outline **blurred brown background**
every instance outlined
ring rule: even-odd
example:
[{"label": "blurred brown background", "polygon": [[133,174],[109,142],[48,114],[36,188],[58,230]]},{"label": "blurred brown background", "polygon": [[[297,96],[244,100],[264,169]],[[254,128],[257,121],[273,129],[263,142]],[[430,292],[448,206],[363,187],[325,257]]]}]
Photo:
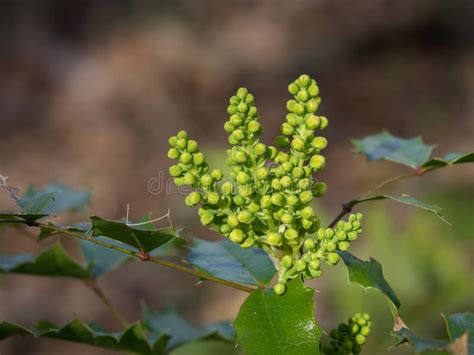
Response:
[{"label": "blurred brown background", "polygon": [[[170,208],[174,224],[185,227],[185,235],[213,239],[217,236],[200,227],[195,211],[185,208],[180,194],[151,193],[146,185],[163,170],[167,178],[167,138],[181,128],[194,136],[216,164],[221,164],[227,141],[222,127],[226,119],[227,100],[237,87],[246,86],[256,96],[267,143],[276,135],[284,115],[288,83],[304,72],[317,79],[324,99],[320,111],[331,120],[325,133],[331,145],[326,150],[328,165],[321,178],[329,183],[329,192],[319,208],[328,221],[337,210],[339,202],[358,195],[380,179],[401,172],[404,168],[382,162],[368,164],[351,152],[350,138],[357,138],[386,129],[399,136],[409,137],[422,134],[426,143],[439,145],[435,155],[472,149],[474,126],[474,4],[471,0],[371,1],[318,0],[314,1],[74,1],[0,1],[0,173],[9,176],[9,182],[16,186],[41,185],[57,180],[77,188],[88,188],[94,191],[93,203],[88,212],[110,218],[122,218],[129,202],[133,219],[151,211],[158,217]],[[438,171],[419,180],[407,181],[392,189],[442,206],[453,227],[447,227],[427,213],[383,202],[361,208],[366,214],[366,233],[354,251],[361,257],[373,256],[383,263],[386,276],[401,298],[406,322],[424,336],[443,336],[443,322],[439,314],[474,309],[472,277],[474,197],[471,166],[464,165]],[[133,263],[103,278],[102,285],[130,320],[139,317],[139,299],[157,308],[170,304],[197,323],[234,317],[246,294],[205,283],[195,288],[194,278],[152,265]],[[0,281],[0,318],[30,325],[40,318],[62,323],[76,316],[114,328],[116,324],[92,293],[76,281],[5,275]],[[346,286],[345,270],[342,264],[313,285],[320,290],[316,313],[327,329],[360,309],[374,312],[378,335],[371,338],[367,354],[384,354],[391,340],[384,332],[390,329],[390,314],[382,297],[373,291],[365,295],[357,286]],[[14,338],[0,343],[1,354],[112,354],[90,347],[54,341]],[[38,251],[40,247],[12,230],[2,236],[1,252]],[[3,192],[0,196],[0,209],[12,208]],[[393,354],[412,354],[410,349],[398,349]]]}]

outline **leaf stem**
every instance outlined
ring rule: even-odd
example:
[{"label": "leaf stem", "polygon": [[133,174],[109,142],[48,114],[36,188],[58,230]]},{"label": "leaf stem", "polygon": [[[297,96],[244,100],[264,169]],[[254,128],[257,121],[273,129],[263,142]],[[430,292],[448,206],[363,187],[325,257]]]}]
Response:
[{"label": "leaf stem", "polygon": [[342,208],[341,210],[328,226],[330,228],[334,227],[338,221],[342,219],[345,215],[351,212],[353,206],[352,202],[365,198],[371,195],[375,192],[390,184],[409,178],[416,176],[420,176],[435,169],[418,168],[418,169],[402,174],[391,177],[382,181],[355,199],[348,202],[342,204]]},{"label": "leaf stem", "polygon": [[94,293],[102,302],[113,316],[121,325],[122,327],[126,328],[129,324],[125,317],[112,303],[99,286],[96,280],[84,280],[85,285],[91,289]]},{"label": "leaf stem", "polygon": [[145,258],[143,253],[137,252],[112,244],[94,238],[78,232],[62,228],[55,225],[38,222],[33,222],[22,220],[0,220],[0,223],[18,223],[50,230],[76,238],[84,240],[101,246],[107,248],[135,257],[143,261],[147,261],[174,269],[196,276],[200,278],[249,293],[256,291],[257,289],[252,287],[215,277],[189,267],[155,257],[149,256]]}]

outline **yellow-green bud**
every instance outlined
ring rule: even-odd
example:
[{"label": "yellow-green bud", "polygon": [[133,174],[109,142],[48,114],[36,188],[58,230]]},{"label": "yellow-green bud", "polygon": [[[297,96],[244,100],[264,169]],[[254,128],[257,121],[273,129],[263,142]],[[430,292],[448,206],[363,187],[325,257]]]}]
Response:
[{"label": "yellow-green bud", "polygon": [[177,177],[181,175],[182,174],[182,170],[180,166],[176,165],[171,165],[169,169],[169,174],[173,177]]},{"label": "yellow-green bud", "polygon": [[261,127],[260,123],[257,121],[253,120],[248,123],[247,127],[250,133],[256,133],[260,131]]},{"label": "yellow-green bud", "polygon": [[286,268],[288,269],[289,268],[293,265],[293,258],[289,255],[285,255],[281,260],[281,265]]},{"label": "yellow-green bud", "polygon": [[358,334],[355,338],[357,344],[361,345],[365,344],[366,340],[366,337],[364,335]]},{"label": "yellow-green bud", "polygon": [[306,203],[310,202],[312,200],[313,196],[310,191],[302,191],[299,195],[299,200],[300,198],[301,202]]},{"label": "yellow-green bud", "polygon": [[262,197],[260,201],[260,206],[263,208],[267,208],[271,207],[272,203],[272,200],[270,196],[266,195]]},{"label": "yellow-green bud", "polygon": [[244,113],[248,111],[248,105],[244,102],[242,102],[238,104],[237,108],[239,112]]},{"label": "yellow-green bud", "polygon": [[318,183],[314,185],[312,190],[314,194],[314,196],[318,197],[318,198],[323,196],[326,194],[327,190],[327,184],[323,182],[318,182]]},{"label": "yellow-green bud", "polygon": [[261,143],[257,143],[254,148],[254,151],[256,155],[263,155],[265,153],[266,149],[266,148],[265,144]]},{"label": "yellow-green bud", "polygon": [[168,140],[168,142],[171,147],[175,147],[177,143],[178,139],[176,136],[171,136]]},{"label": "yellow-green bud", "polygon": [[309,95],[307,91],[303,89],[299,91],[296,96],[298,100],[305,102],[309,99]]},{"label": "yellow-green bud", "polygon": [[350,245],[350,243],[349,242],[345,242],[343,241],[344,242],[339,242],[338,245],[339,250],[343,251],[347,251],[349,249]]},{"label": "yellow-green bud", "polygon": [[249,182],[250,178],[250,176],[246,173],[242,171],[238,173],[236,177],[236,182],[241,185],[244,185]]},{"label": "yellow-green bud", "polygon": [[246,88],[242,87],[241,87],[237,89],[236,95],[237,97],[242,100],[245,99],[246,95],[248,94],[248,90]]},{"label": "yellow-green bud", "polygon": [[252,213],[256,213],[260,211],[260,207],[257,203],[253,202],[251,202],[248,206],[248,210]]},{"label": "yellow-green bud", "polygon": [[239,221],[240,222],[246,224],[250,223],[252,218],[252,214],[248,211],[247,210],[243,210],[239,212],[237,217]]},{"label": "yellow-green bud", "polygon": [[300,212],[301,217],[305,219],[309,219],[310,218],[314,215],[314,211],[312,207],[308,206],[306,207],[304,207]]},{"label": "yellow-green bud", "polygon": [[250,236],[251,237],[247,237],[240,245],[240,247],[245,249],[253,246],[255,242],[254,238]]},{"label": "yellow-green bud", "polygon": [[282,238],[280,234],[272,232],[271,232],[266,235],[266,241],[269,245],[274,246],[280,246],[282,242]]},{"label": "yellow-green bud", "polygon": [[239,224],[239,220],[238,220],[237,216],[233,215],[229,215],[227,218],[227,224],[231,227],[235,227]]},{"label": "yellow-green bud", "polygon": [[295,261],[295,267],[298,272],[304,271],[305,270],[307,266],[305,261],[301,259],[299,259]]},{"label": "yellow-green bud", "polygon": [[287,201],[285,201],[289,204],[287,205],[293,206],[297,205],[299,202],[299,198],[295,195],[291,195],[287,197]]},{"label": "yellow-green bud", "polygon": [[340,258],[339,254],[332,252],[333,253],[328,253],[327,258],[328,262],[333,265],[337,264],[339,262]]},{"label": "yellow-green bud", "polygon": [[315,97],[319,95],[319,87],[316,85],[311,85],[307,90],[309,94],[311,97]]},{"label": "yellow-green bud", "polygon": [[319,106],[318,100],[312,99],[305,103],[306,110],[310,113],[312,113],[316,112]]},{"label": "yellow-green bud", "polygon": [[309,262],[309,267],[312,269],[316,270],[320,268],[320,261],[316,259],[314,259]]},{"label": "yellow-green bud", "polygon": [[312,147],[313,147],[320,150],[325,148],[327,145],[327,140],[325,137],[319,136],[321,137],[315,137],[311,143]]},{"label": "yellow-green bud", "polygon": [[202,187],[209,187],[213,182],[213,180],[211,176],[207,174],[206,174],[202,176],[201,175],[200,181],[200,185],[201,183]]},{"label": "yellow-green bud", "polygon": [[293,134],[294,132],[294,130],[293,126],[288,123],[283,123],[281,129],[281,133],[284,135],[289,136]]},{"label": "yellow-green bud", "polygon": [[274,193],[273,195],[272,193],[271,200],[272,204],[278,206],[282,206],[284,204],[285,200],[284,196],[282,194],[278,193]]},{"label": "yellow-green bud", "polygon": [[302,151],[303,150],[305,146],[305,142],[300,138],[296,138],[291,141],[291,146],[294,150],[298,151]]},{"label": "yellow-green bud", "polygon": [[245,236],[242,230],[238,229],[233,229],[230,233],[229,235],[229,239],[235,243],[240,244],[244,240]]},{"label": "yellow-green bud", "polygon": [[222,180],[223,175],[222,171],[219,169],[213,169],[211,172],[211,177],[216,180],[219,181],[221,178]]},{"label": "yellow-green bud", "polygon": [[301,74],[297,80],[298,84],[302,87],[306,87],[310,85],[311,81],[311,79],[308,75],[304,74]]},{"label": "yellow-green bud", "polygon": [[360,334],[364,336],[368,336],[370,333],[370,328],[366,326],[363,326],[360,331]]},{"label": "yellow-green bud", "polygon": [[294,95],[298,93],[299,89],[298,85],[295,83],[291,83],[288,87],[288,89],[289,93]]},{"label": "yellow-green bud", "polygon": [[226,122],[224,125],[224,130],[229,133],[231,133],[235,130],[235,126],[230,122]]},{"label": "yellow-green bud", "polygon": [[175,148],[171,148],[170,150],[169,148],[168,155],[167,153],[168,158],[173,159],[178,159],[180,155],[179,151],[176,149]]},{"label": "yellow-green bud", "polygon": [[198,151],[198,145],[196,141],[194,140],[189,140],[187,144],[187,149],[189,152],[194,153]]},{"label": "yellow-green bud", "polygon": [[190,185],[190,186],[194,185],[196,181],[196,177],[190,173],[186,173],[184,176],[183,181],[185,185]]},{"label": "yellow-green bud", "polygon": [[208,225],[209,224],[213,221],[214,217],[212,213],[207,211],[202,215],[200,219],[202,224],[204,225]]},{"label": "yellow-green bud", "polygon": [[284,294],[286,290],[286,286],[285,285],[281,283],[277,283],[273,288],[274,292],[278,295],[280,295]]},{"label": "yellow-green bud", "polygon": [[283,188],[287,188],[291,186],[292,182],[292,179],[288,176],[283,176],[280,180],[281,185]]},{"label": "yellow-green bud", "polygon": [[[193,163],[198,166],[204,163],[205,159],[203,153],[199,152],[195,154],[193,154]],[[183,154],[185,154],[184,152]]]},{"label": "yellow-green bud", "polygon": [[313,130],[318,128],[320,124],[320,120],[319,117],[314,115],[309,115],[305,122],[305,123],[308,129],[309,129]]},{"label": "yellow-green bud", "polygon": [[304,244],[304,248],[309,251],[314,250],[315,246],[316,246],[315,243],[312,239],[305,239]]},{"label": "yellow-green bud", "polygon": [[235,114],[230,117],[230,121],[229,121],[234,127],[234,129],[242,124],[242,119],[239,114]]},{"label": "yellow-green bud", "polygon": [[187,164],[191,162],[193,158],[191,154],[188,152],[183,152],[180,157],[180,162]]},{"label": "yellow-green bud", "polygon": [[313,221],[312,221],[308,219],[303,219],[302,221],[301,219],[302,227],[306,230],[310,229],[313,225]]},{"label": "yellow-green bud", "polygon": [[263,167],[261,167],[256,170],[256,177],[259,179],[264,179],[268,176],[268,172],[267,168]]},{"label": "yellow-green bud", "polygon": [[310,161],[310,165],[313,170],[316,171],[321,170],[325,165],[325,160],[324,156],[320,155],[313,155]]},{"label": "yellow-green bud", "polygon": [[187,139],[188,137],[187,133],[185,132],[187,131],[182,130],[177,133],[177,138],[182,139]]},{"label": "yellow-green bud", "polygon": [[294,218],[292,214],[286,213],[282,215],[281,220],[284,224],[291,224],[293,222]]},{"label": "yellow-green bud", "polygon": [[185,201],[186,205],[190,206],[191,207],[196,205],[201,201],[201,197],[200,193],[195,191],[196,192],[192,192],[186,197]]},{"label": "yellow-green bud", "polygon": [[288,228],[284,233],[284,237],[289,240],[293,240],[297,238],[298,237],[298,233],[295,229],[291,228]]},{"label": "yellow-green bud", "polygon": [[187,147],[187,143],[185,139],[178,139],[176,143],[176,147],[182,150],[183,150]]},{"label": "yellow-green bud", "polygon": [[219,197],[220,198],[219,194],[215,192],[209,192],[206,197],[207,202],[212,205],[216,205],[219,201]]},{"label": "yellow-green bud", "polygon": [[232,183],[228,181],[224,183],[223,183],[221,187],[221,190],[224,195],[228,195],[232,194],[234,187]]},{"label": "yellow-green bud", "polygon": [[321,129],[325,129],[328,125],[328,119],[326,117],[322,116],[320,116],[320,123],[319,128]]}]

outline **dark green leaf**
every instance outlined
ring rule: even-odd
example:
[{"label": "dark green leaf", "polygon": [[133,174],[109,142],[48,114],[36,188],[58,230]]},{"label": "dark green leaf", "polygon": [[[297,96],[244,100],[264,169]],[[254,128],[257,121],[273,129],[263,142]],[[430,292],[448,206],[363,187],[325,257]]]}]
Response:
[{"label": "dark green leaf", "polygon": [[469,355],[474,355],[474,314],[467,312],[465,313],[461,313],[445,316],[446,321],[446,325],[449,337],[453,341],[461,337],[467,332],[468,338],[468,347]]},{"label": "dark green leaf", "polygon": [[88,191],[76,191],[60,183],[54,183],[39,189],[32,187],[28,188],[24,196],[17,198],[17,202],[21,209],[22,213],[38,213],[55,214],[70,211],[81,211],[89,202],[92,194]]},{"label": "dark green leaf", "polygon": [[442,158],[433,158],[427,162],[423,164],[423,168],[434,169],[451,165],[466,163],[470,163],[474,162],[474,152],[470,152],[468,153],[450,153]]},{"label": "dark green leaf", "polygon": [[6,213],[0,213],[0,221],[19,221],[34,222],[44,217],[48,216],[48,214],[26,214],[8,213],[4,212]]},{"label": "dark green leaf", "polygon": [[414,347],[416,352],[421,352],[430,350],[435,351],[446,351],[450,343],[449,341],[436,339],[426,340],[419,337],[406,328],[403,328],[399,330],[391,333],[397,340],[396,346],[401,344],[408,343]]},{"label": "dark green leaf", "polygon": [[356,205],[364,202],[381,200],[388,199],[422,209],[433,213],[441,219],[444,223],[450,224],[444,217],[441,212],[442,210],[440,207],[433,205],[428,204],[418,200],[408,195],[402,195],[397,197],[393,196],[385,195],[379,195],[375,196],[371,196],[366,198],[350,201],[349,205],[351,208]]},{"label": "dark green leaf", "polygon": [[167,342],[168,336],[164,334],[156,338],[154,342],[150,343],[146,335],[146,331],[141,324],[134,324],[130,326],[121,333],[113,333],[102,330],[98,330],[97,327],[88,325],[79,320],[74,320],[62,327],[58,327],[48,322],[43,321],[38,323],[35,328],[29,329],[12,323],[6,322],[0,323],[0,339],[15,335],[33,335],[37,337],[42,337],[58,339],[87,344],[103,348],[119,351],[126,351],[143,354],[163,354],[163,346]]},{"label": "dark green leaf", "polygon": [[420,167],[427,162],[432,152],[433,146],[429,146],[423,143],[422,139],[419,137],[409,139],[405,139],[394,136],[387,132],[381,132],[381,133],[369,136],[366,137],[360,140],[352,140],[353,143],[357,152],[366,155],[367,159],[371,161],[383,159],[403,164],[415,169]]},{"label": "dark green leaf", "polygon": [[196,326],[191,324],[181,317],[174,309],[170,308],[159,311],[154,311],[143,305],[143,323],[150,335],[150,339],[154,339],[157,335],[166,334],[172,338],[167,345],[166,349],[169,350],[188,342],[210,338],[233,342],[235,337],[234,331],[229,322],[220,322],[211,324],[204,326]]},{"label": "dark green leaf", "polygon": [[86,268],[74,261],[65,251],[59,243],[35,257],[29,254],[4,255],[0,257],[0,272],[26,274],[44,276],[51,276],[81,278],[89,278],[90,275]]},{"label": "dark green leaf", "polygon": [[364,261],[347,252],[340,251],[339,253],[348,269],[349,278],[350,282],[355,282],[366,288],[375,288],[388,297],[395,307],[399,308],[401,304],[395,293],[385,279],[383,274],[382,265],[376,260],[372,258],[368,261]]},{"label": "dark green leaf", "polygon": [[202,340],[200,341],[192,342],[181,346],[172,351],[171,351],[170,355],[233,355],[240,354],[239,348],[237,350],[234,344],[216,340]]},{"label": "dark green leaf", "polygon": [[322,332],[314,317],[314,290],[304,286],[300,278],[288,282],[286,293],[281,296],[276,295],[272,289],[256,291],[249,296],[241,307],[234,324],[237,334],[237,344],[243,348],[246,354],[305,355],[319,355],[319,340]]},{"label": "dark green leaf", "polygon": [[267,285],[270,281],[276,272],[273,264],[266,253],[259,249],[254,248],[244,249],[238,245],[226,239],[216,243],[196,239],[190,249],[190,253],[187,258],[190,263],[198,269],[219,278],[238,283],[249,285]]},{"label": "dark green leaf", "polygon": [[130,255],[89,242],[85,240],[80,240],[81,247],[83,256],[88,266],[88,270],[92,278],[97,278],[106,273],[120,266],[132,258]]},{"label": "dark green leaf", "polygon": [[91,229],[92,235],[95,237],[103,236],[129,245],[142,252],[148,253],[169,241],[171,239],[176,236],[176,232],[170,228],[164,229],[157,229],[152,223],[138,224],[133,225],[118,221],[106,220],[95,216],[91,218],[92,224]]}]

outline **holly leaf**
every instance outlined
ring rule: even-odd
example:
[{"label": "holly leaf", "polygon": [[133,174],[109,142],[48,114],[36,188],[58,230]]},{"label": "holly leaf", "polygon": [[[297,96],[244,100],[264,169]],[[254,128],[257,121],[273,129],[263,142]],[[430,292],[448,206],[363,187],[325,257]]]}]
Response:
[{"label": "holly leaf", "polygon": [[92,223],[90,231],[93,237],[106,237],[129,245],[130,246],[143,253],[148,253],[166,243],[173,238],[176,237],[176,233],[172,228],[158,229],[151,223],[128,224],[121,221],[115,221],[103,219],[99,217],[94,216],[90,218]]},{"label": "holly leaf", "polygon": [[364,261],[347,252],[339,251],[338,252],[348,269],[349,281],[357,283],[366,289],[375,288],[387,297],[390,301],[397,309],[400,308],[401,304],[394,291],[385,279],[383,274],[382,265],[376,260],[372,258],[368,261]]},{"label": "holly leaf", "polygon": [[85,261],[87,265],[87,270],[92,278],[97,278],[108,272],[113,270],[119,267],[131,259],[134,259],[130,255],[89,242],[85,240],[80,240],[81,249]]},{"label": "holly leaf", "polygon": [[164,346],[169,338],[165,333],[156,338],[154,342],[150,342],[146,335],[146,331],[143,326],[139,323],[131,325],[121,332],[117,333],[108,332],[94,325],[88,325],[76,319],[61,327],[45,321],[40,321],[34,328],[30,329],[8,322],[4,322],[0,323],[0,340],[13,335],[29,335],[37,337],[51,338],[92,345],[98,347],[119,351],[125,351],[143,354],[163,354]]},{"label": "holly leaf", "polygon": [[86,205],[90,202],[91,194],[89,191],[77,191],[61,183],[57,182],[39,189],[32,186],[27,189],[24,195],[16,199],[22,213],[37,213],[56,214],[64,212],[77,212],[83,210]]},{"label": "holly leaf", "polygon": [[358,204],[365,202],[381,200],[388,199],[422,209],[435,214],[439,218],[444,222],[450,225],[450,224],[441,213],[442,209],[438,206],[429,204],[418,200],[408,195],[405,194],[397,197],[386,195],[381,195],[371,196],[364,198],[350,201],[347,205],[351,208]]},{"label": "holly leaf", "polygon": [[31,214],[23,214],[15,213],[3,212],[5,213],[0,213],[0,221],[26,221],[28,225],[28,223],[32,224],[36,221],[47,216],[48,216],[48,214],[38,213],[40,214],[35,213]]},{"label": "holly leaf", "polygon": [[188,342],[192,342],[203,339],[216,339],[222,341],[227,341],[233,343],[235,338],[234,331],[230,322],[218,322],[203,326],[196,326],[190,323],[180,316],[173,308],[169,308],[159,311],[152,310],[143,304],[143,323],[150,335],[151,340],[162,334],[167,334],[171,338],[166,347],[167,352],[168,351]]},{"label": "holly leaf", "polygon": [[449,346],[450,342],[446,340],[430,339],[422,339],[412,332],[407,328],[403,328],[397,331],[391,333],[396,338],[396,342],[395,347],[405,343],[408,343],[413,346],[416,352],[433,351],[446,351],[448,346]]},{"label": "holly leaf", "polygon": [[186,259],[190,263],[196,268],[213,276],[226,280],[242,284],[256,286],[264,286],[268,284],[274,275],[276,271],[273,264],[266,253],[259,249],[253,248],[245,249],[234,243],[226,239],[219,242],[210,242],[196,239],[190,248],[190,252]]},{"label": "holly leaf", "polygon": [[470,163],[474,162],[474,152],[470,152],[468,153],[450,153],[446,155],[442,158],[438,158],[436,157],[431,159],[425,163],[421,166],[426,169],[435,169],[451,165],[466,163]]},{"label": "holly leaf", "polygon": [[467,346],[469,355],[474,355],[474,314],[467,312],[465,313],[460,313],[444,316],[449,337],[453,342],[457,339],[462,339],[463,336],[467,335]]},{"label": "holly leaf", "polygon": [[319,355],[319,341],[322,331],[314,318],[314,290],[305,286],[298,277],[287,284],[287,290],[283,295],[279,296],[271,289],[257,291],[251,294],[242,305],[234,324],[237,335],[237,345],[241,346],[246,354]]},{"label": "holly leaf", "polygon": [[37,256],[25,253],[12,255],[0,255],[0,272],[7,273],[12,273],[36,275],[41,276],[64,277],[68,277],[84,279],[90,278],[91,275],[87,269],[72,259],[66,252],[59,242]]},{"label": "holly leaf", "polygon": [[353,140],[352,142],[357,153],[361,153],[365,155],[369,161],[381,160],[382,159],[402,164],[415,169],[422,167],[428,160],[431,154],[433,147],[425,144],[420,137],[406,139],[394,136],[388,132],[385,131],[380,133],[366,137],[360,140]]}]

